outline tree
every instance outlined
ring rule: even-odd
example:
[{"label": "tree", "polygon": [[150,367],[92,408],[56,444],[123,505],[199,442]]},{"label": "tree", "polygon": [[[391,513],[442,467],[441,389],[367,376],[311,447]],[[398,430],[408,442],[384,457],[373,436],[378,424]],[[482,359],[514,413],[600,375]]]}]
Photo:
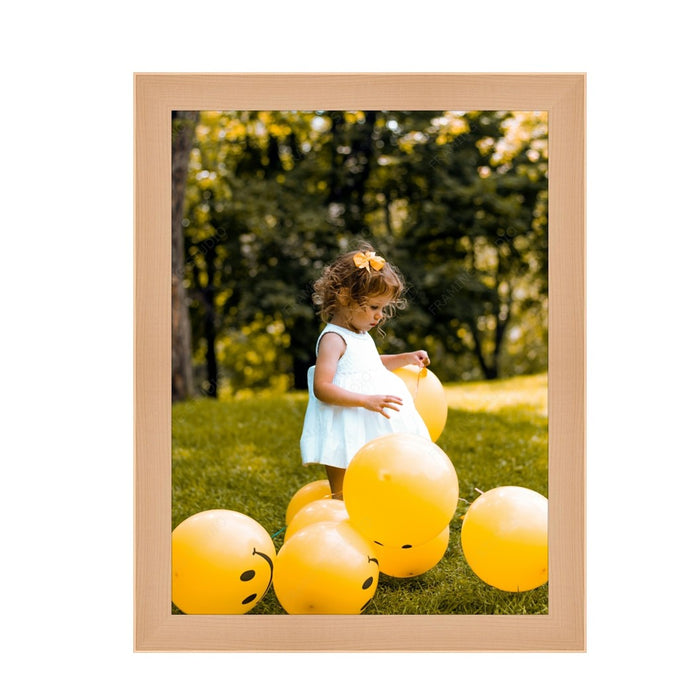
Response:
[{"label": "tree", "polygon": [[174,111],[172,115],[171,239],[171,262],[172,272],[171,283],[172,317],[171,356],[172,360],[171,381],[172,401],[178,401],[191,397],[194,392],[192,368],[192,355],[191,332],[188,304],[184,284],[185,267],[184,263],[183,220],[184,202],[189,160],[197,112],[188,112]]},{"label": "tree", "polygon": [[201,112],[190,161],[185,218],[186,285],[189,292],[197,383],[206,394],[272,386],[306,388],[306,371],[314,361],[314,345],[321,324],[311,305],[311,287],[325,264],[363,238],[398,266],[407,278],[410,307],[392,322],[378,344],[384,352],[399,352],[419,345],[429,350],[446,381],[539,370],[546,355],[547,233],[546,121],[539,116],[498,112],[429,112],[425,111],[285,112]]},{"label": "tree", "polygon": [[[388,179],[384,189],[394,195],[393,209],[403,212],[393,227],[401,268],[414,283],[415,302],[424,316],[414,315],[413,324],[431,331],[426,337],[433,339],[435,352],[452,366],[457,378],[468,378],[456,374],[466,351],[474,356],[483,377],[489,379],[501,376],[504,345],[509,324],[525,310],[536,306],[541,309],[540,320],[546,325],[547,234],[546,227],[546,149],[534,150],[535,135],[543,144],[542,119],[536,119],[516,137],[509,125],[514,119],[509,113],[476,112],[431,116],[429,124],[416,125],[414,115],[409,129],[404,126],[400,114],[392,118],[394,131],[407,146],[395,152],[401,179]],[[411,328],[405,328],[405,335],[410,338]],[[421,338],[413,332],[415,342]]]}]

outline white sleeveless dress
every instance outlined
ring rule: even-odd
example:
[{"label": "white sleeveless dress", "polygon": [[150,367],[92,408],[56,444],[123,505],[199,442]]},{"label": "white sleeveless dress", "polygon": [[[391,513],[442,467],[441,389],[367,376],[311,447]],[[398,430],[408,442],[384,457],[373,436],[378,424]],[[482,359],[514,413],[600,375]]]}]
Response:
[{"label": "white sleeveless dress", "polygon": [[389,394],[401,397],[403,401],[398,412],[388,408],[389,418],[361,407],[344,407],[328,404],[317,399],[313,391],[315,365],[308,370],[309,399],[300,444],[303,464],[317,464],[345,468],[358,450],[372,439],[390,433],[410,433],[430,437],[424,422],[416,410],[411,394],[403,380],[384,367],[371,335],[365,332],[357,333],[329,323],[320,334],[316,347],[316,354],[321,337],[329,332],[338,333],[346,343],[345,352],[339,360],[333,384],[354,392],[365,394]]}]

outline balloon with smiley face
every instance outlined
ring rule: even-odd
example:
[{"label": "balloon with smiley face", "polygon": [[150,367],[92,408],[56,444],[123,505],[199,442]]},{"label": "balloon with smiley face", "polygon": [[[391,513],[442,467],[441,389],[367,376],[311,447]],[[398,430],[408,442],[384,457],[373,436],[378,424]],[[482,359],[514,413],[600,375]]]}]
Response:
[{"label": "balloon with smiley face", "polygon": [[243,614],[251,610],[264,596],[271,583],[276,553],[271,537],[258,522],[246,515],[230,510],[219,509],[200,512],[184,520],[172,531],[172,602],[185,614]]},{"label": "balloon with smiley face", "polygon": [[376,591],[379,573],[379,565],[374,547],[348,521],[340,522],[317,522],[306,526],[285,542],[278,553],[273,577],[273,585],[278,601],[288,614],[359,614],[368,606]]},{"label": "balloon with smiley face", "polygon": [[407,545],[400,547],[377,546],[376,550],[379,560],[380,571],[386,575],[398,578],[406,578],[418,576],[435,567],[442,559],[448,547],[450,530],[448,525],[438,536],[421,545],[415,546]]},{"label": "balloon with smiley face", "polygon": [[315,522],[322,522],[326,521],[337,522],[348,520],[349,518],[345,504],[342,500],[332,499],[313,500],[298,511],[285,531],[285,542],[289,539],[302,528]]},{"label": "balloon with smiley face", "polygon": [[421,545],[438,536],[450,522],[458,503],[458,479],[454,467],[445,452],[428,438],[412,434],[393,433],[370,440],[357,452],[348,465],[343,484],[344,498],[351,522],[369,539],[390,547],[416,546]]}]

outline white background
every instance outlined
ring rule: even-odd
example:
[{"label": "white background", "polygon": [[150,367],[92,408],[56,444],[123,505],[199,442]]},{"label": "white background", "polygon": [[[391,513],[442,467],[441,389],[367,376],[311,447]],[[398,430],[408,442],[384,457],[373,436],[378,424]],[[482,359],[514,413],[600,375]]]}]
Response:
[{"label": "white background", "polygon": [[[6,8],[0,45],[3,69],[2,148],[2,436],[0,624],[5,645],[0,683],[6,697],[141,698],[287,697],[340,698],[406,697],[573,698],[636,696],[687,697],[697,633],[697,363],[697,288],[691,281],[698,253],[696,76],[689,71],[694,37],[688,4],[524,2],[391,4],[361,1],[343,4],[183,2],[166,3],[42,3]],[[185,72],[224,71],[587,72],[588,126],[588,652],[577,654],[133,654],[132,650],[132,73],[151,71]]]}]

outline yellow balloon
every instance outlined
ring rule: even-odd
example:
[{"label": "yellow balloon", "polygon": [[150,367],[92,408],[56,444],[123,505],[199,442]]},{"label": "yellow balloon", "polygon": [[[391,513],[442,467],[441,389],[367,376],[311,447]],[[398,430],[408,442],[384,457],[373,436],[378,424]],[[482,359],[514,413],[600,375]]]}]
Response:
[{"label": "yellow balloon", "polygon": [[177,526],[172,533],[172,601],[183,612],[189,614],[243,614],[252,609],[266,593],[271,583],[276,553],[271,537],[258,522],[246,515],[233,511],[221,509],[200,512],[188,518]]},{"label": "yellow balloon", "polygon": [[351,523],[371,541],[384,546],[400,547],[421,545],[438,536],[449,523],[456,509],[458,498],[458,479],[450,459],[439,447],[427,438],[411,434],[394,433],[373,439],[362,447],[349,463],[344,480],[344,498]]},{"label": "yellow balloon", "polygon": [[414,547],[410,546],[401,548],[384,546],[377,546],[380,572],[393,577],[402,578],[413,577],[424,573],[436,566],[442,559],[447,549],[449,541],[449,525],[436,537],[423,544]]},{"label": "yellow balloon", "polygon": [[282,545],[277,557],[272,584],[278,601],[288,614],[360,614],[373,598],[377,586],[379,571],[377,556],[372,545],[348,522],[316,522],[304,527]]},{"label": "yellow balloon", "polygon": [[446,424],[448,408],[445,393],[441,383],[435,374],[426,368],[421,368],[416,365],[407,365],[393,371],[404,381],[412,395],[416,408],[426,425],[432,440],[437,441]]},{"label": "yellow balloon", "polygon": [[516,486],[502,486],[483,493],[469,506],[462,525],[461,538],[463,552],[469,565],[477,576],[487,584],[504,591],[521,592],[537,588],[548,581],[548,501],[544,496],[532,490]]},{"label": "yellow balloon", "polygon": [[286,526],[290,524],[292,519],[301,508],[312,501],[324,498],[331,498],[331,492],[329,480],[319,480],[309,483],[302,487],[294,494],[289,503],[287,508],[285,520],[286,520]]},{"label": "yellow balloon", "polygon": [[337,522],[349,519],[346,507],[344,502],[338,499],[333,499],[330,498],[313,501],[307,504],[298,511],[285,531],[285,542],[301,529],[311,523],[328,521]]}]

